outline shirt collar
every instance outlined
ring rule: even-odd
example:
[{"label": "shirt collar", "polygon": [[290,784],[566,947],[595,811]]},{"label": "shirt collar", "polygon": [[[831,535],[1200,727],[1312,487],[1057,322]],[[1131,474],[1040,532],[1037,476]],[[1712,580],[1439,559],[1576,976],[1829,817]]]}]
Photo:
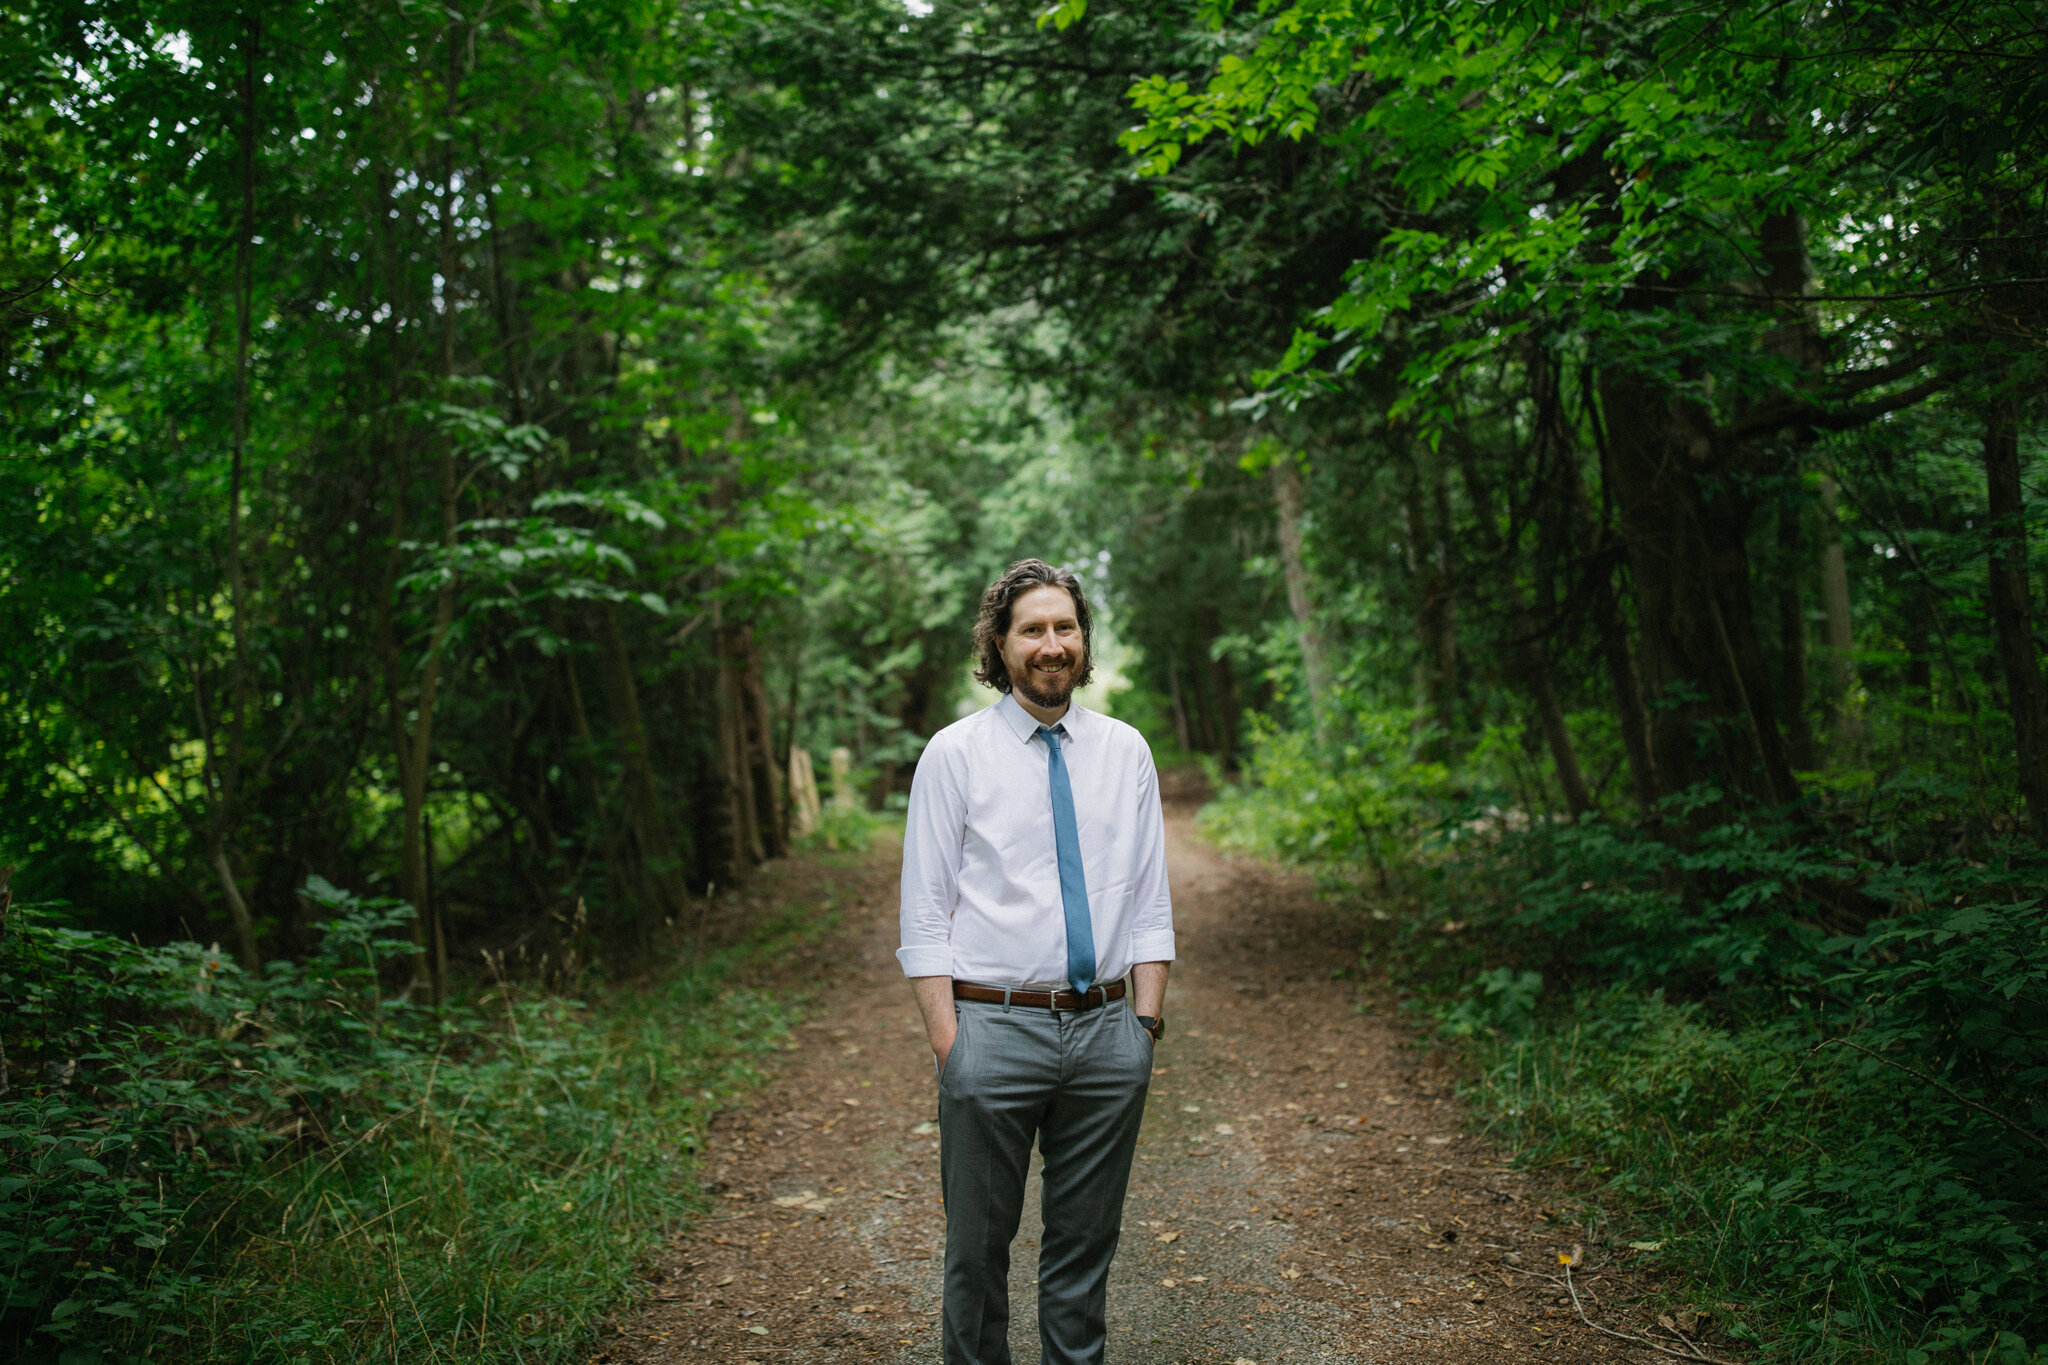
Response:
[{"label": "shirt collar", "polygon": [[[1026,711],[1011,693],[1004,693],[994,708],[1020,741],[1027,743],[1035,739],[1040,723]],[[1068,711],[1059,724],[1072,736],[1080,717],[1086,714],[1085,708],[1070,703]]]}]

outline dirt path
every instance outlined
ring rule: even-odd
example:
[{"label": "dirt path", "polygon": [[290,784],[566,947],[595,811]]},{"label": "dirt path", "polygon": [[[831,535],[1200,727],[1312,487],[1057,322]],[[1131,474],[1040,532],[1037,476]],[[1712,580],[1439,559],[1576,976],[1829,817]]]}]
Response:
[{"label": "dirt path", "polygon": [[[1303,879],[1251,861],[1226,859],[1193,837],[1190,810],[1169,815],[1169,848],[1180,950],[1110,1297],[1110,1359],[1121,1365],[1190,1365],[1328,1361],[1623,1361],[1668,1359],[1582,1326],[1552,1275],[1571,1239],[1489,1150],[1463,1135],[1449,1079],[1334,971],[1356,961],[1357,927],[1316,899]],[[678,1242],[651,1293],[601,1358],[617,1362],[767,1360],[935,1365],[942,1216],[938,1195],[935,1093],[929,1053],[895,960],[894,850],[878,849],[838,886],[844,928],[817,956],[817,999],[781,1075],[745,1111],[720,1115],[701,1168],[720,1209]],[[1013,1352],[1020,1365],[1035,1361],[1035,1189],[1013,1263]],[[1631,1290],[1618,1265],[1598,1271],[1589,1257],[1578,1282],[1598,1318]]]}]

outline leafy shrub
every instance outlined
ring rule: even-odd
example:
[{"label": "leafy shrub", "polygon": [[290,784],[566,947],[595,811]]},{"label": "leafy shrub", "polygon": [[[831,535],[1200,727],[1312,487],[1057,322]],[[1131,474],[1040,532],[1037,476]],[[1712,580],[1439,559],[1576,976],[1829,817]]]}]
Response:
[{"label": "leafy shrub", "polygon": [[392,934],[412,913],[397,903],[358,900],[317,882],[312,889],[334,912],[315,955],[253,977],[195,943],[149,948],[69,927],[55,907],[17,907],[0,943],[0,990],[9,1084],[0,1097],[0,1272],[9,1334],[20,1347],[92,1360],[100,1349],[173,1360],[545,1359],[562,1356],[625,1289],[636,1261],[689,1204],[695,1136],[712,1107],[754,1076],[754,1059],[785,1037],[786,1016],[771,998],[717,988],[720,962],[599,1010],[502,986],[467,1007],[434,1009],[393,998],[381,987],[383,966],[412,947]]},{"label": "leafy shrub", "polygon": [[1220,846],[1272,853],[1298,862],[1322,862],[1369,868],[1381,876],[1411,848],[1419,832],[1438,823],[1453,800],[1448,769],[1442,763],[1388,759],[1408,748],[1413,713],[1402,711],[1361,711],[1349,719],[1352,740],[1327,751],[1304,732],[1280,730],[1273,721],[1254,712],[1247,715],[1249,745],[1243,782],[1224,787],[1200,816],[1201,829]]},{"label": "leafy shrub", "polygon": [[[1507,836],[1453,880],[1466,913],[1486,919],[1492,951],[1610,985],[1585,990],[1534,1039],[1494,1042],[1481,1107],[1536,1153],[1587,1158],[1612,1190],[1665,1223],[1676,1248],[1741,1293],[1777,1300],[1787,1345],[1805,1351],[1847,1340],[1908,1342],[1917,1349],[1986,1352],[2003,1332],[2013,1350],[2048,1339],[2048,912],[2048,865],[2030,845],[1993,844],[1989,858],[1928,858],[1911,865],[1877,859],[1851,841],[1796,837],[1791,826],[1731,820],[1684,847],[1593,823]],[[1513,890],[1487,898],[1477,870]],[[1692,1004],[1667,1003],[1665,987],[1692,996]]]},{"label": "leafy shrub", "polygon": [[1544,982],[1542,973],[1503,966],[1481,973],[1467,983],[1455,1003],[1441,1014],[1444,1031],[1452,1037],[1469,1037],[1496,1032],[1520,1037],[1531,1029]]},{"label": "leafy shrub", "polygon": [[1578,1162],[1603,1195],[1651,1227],[1664,1257],[1684,1265],[1702,1286],[1761,1306],[1778,1350],[1798,1356],[1887,1345],[1979,1357],[2003,1334],[2011,1343],[2041,1340],[2048,1285],[2048,1230],[2042,1222],[2042,1162],[2000,1124],[1913,1078],[1828,1042],[1819,1020],[1808,1017],[1721,1025],[1699,1004],[1674,1004],[1660,995],[1610,988],[1577,996],[1569,1015],[1576,1022],[1485,1048],[1474,1113],[1529,1162]]},{"label": "leafy shrub", "polygon": [[871,812],[862,804],[844,805],[835,802],[824,804],[818,828],[798,841],[801,847],[812,850],[821,849],[832,851],[866,851],[877,832],[892,823],[887,817]]},{"label": "leafy shrub", "polygon": [[[1396,859],[1405,903],[1374,940],[1387,968],[1433,1010],[1445,1034],[1474,1049],[1476,1117],[1534,1161],[1572,1164],[1693,1275],[1758,1308],[1748,1327],[1772,1352],[1795,1357],[1870,1353],[2021,1361],[2048,1360],[2048,857],[2011,837],[1961,840],[1937,818],[1943,794],[1911,779],[1865,789],[1852,810],[1824,800],[1805,812],[1739,810],[1708,790],[1682,794],[1662,812],[1664,834],[1602,822],[1516,821],[1440,805],[1434,828],[1401,844],[1391,817],[1378,856]],[[1306,736],[1261,735],[1250,788],[1213,806],[1205,825],[1225,841],[1301,860],[1353,860],[1361,826],[1337,791],[1394,791],[1403,773],[1334,775]],[[1449,783],[1446,779],[1404,806],[1411,831]]]}]

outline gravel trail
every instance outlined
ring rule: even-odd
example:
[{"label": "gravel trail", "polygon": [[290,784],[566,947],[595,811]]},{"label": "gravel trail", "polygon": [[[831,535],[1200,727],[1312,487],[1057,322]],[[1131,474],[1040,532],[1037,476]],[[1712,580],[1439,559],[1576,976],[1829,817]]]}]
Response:
[{"label": "gravel trail", "polygon": [[[1356,961],[1358,924],[1316,899],[1305,879],[1252,860],[1226,859],[1192,835],[1192,806],[1169,809],[1167,840],[1180,944],[1110,1299],[1110,1360],[1118,1365],[1274,1365],[1278,1362],[1668,1361],[1670,1357],[1583,1325],[1555,1277],[1575,1235],[1493,1151],[1463,1134],[1451,1077],[1354,982],[1333,975]],[[642,1363],[748,1360],[936,1365],[942,1213],[938,1198],[934,1079],[915,1009],[895,963],[895,848],[879,846],[864,857],[772,868],[749,894],[763,908],[829,888],[843,915],[835,936],[777,969],[811,1000],[797,1045],[748,1107],[716,1119],[700,1169],[717,1205],[652,1273],[648,1299],[622,1320],[599,1360]],[[1574,1271],[1587,1311],[1603,1325],[1640,1333],[1616,1314],[1640,1289],[1627,1261],[1596,1250]],[[1035,1362],[1036,1176],[1012,1265],[1012,1348],[1019,1365]]]}]

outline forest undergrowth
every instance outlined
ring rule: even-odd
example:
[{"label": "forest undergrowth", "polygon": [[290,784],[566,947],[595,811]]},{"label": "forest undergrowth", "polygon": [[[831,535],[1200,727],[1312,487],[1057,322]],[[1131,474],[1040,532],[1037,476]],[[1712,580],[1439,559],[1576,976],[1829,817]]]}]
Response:
[{"label": "forest undergrowth", "polygon": [[1204,829],[1223,846],[1285,856],[1319,868],[1333,894],[1360,908],[1364,965],[1465,1059],[1472,1121],[1525,1165],[1556,1177],[1587,1239],[1662,1264],[1677,1308],[1691,1307],[1765,1359],[2030,1362],[2048,1359],[2048,1063],[2048,862],[2036,844],[1970,822],[1964,792],[1904,777],[1794,809],[1746,810],[1708,790],[1666,802],[1659,822],[1632,829],[1594,817],[1528,821],[1429,763],[1334,764],[1302,733],[1263,735],[1245,779],[1204,811]]},{"label": "forest undergrowth", "polygon": [[0,935],[0,1031],[13,1084],[0,1095],[0,1278],[5,1294],[6,1350],[30,1361],[541,1361],[565,1359],[592,1340],[654,1243],[673,1232],[700,1198],[693,1161],[707,1119],[758,1077],[757,1061],[783,1045],[794,1016],[788,1000],[734,984],[734,969],[788,950],[830,925],[831,904],[788,914],[736,946],[658,967],[636,984],[595,990],[588,973],[539,985],[493,979],[438,1009],[393,990],[414,948],[403,903],[354,897],[315,879],[306,892],[324,914],[317,951],[252,976],[219,949],[186,941],[153,948],[81,927],[62,905],[15,905]]}]

